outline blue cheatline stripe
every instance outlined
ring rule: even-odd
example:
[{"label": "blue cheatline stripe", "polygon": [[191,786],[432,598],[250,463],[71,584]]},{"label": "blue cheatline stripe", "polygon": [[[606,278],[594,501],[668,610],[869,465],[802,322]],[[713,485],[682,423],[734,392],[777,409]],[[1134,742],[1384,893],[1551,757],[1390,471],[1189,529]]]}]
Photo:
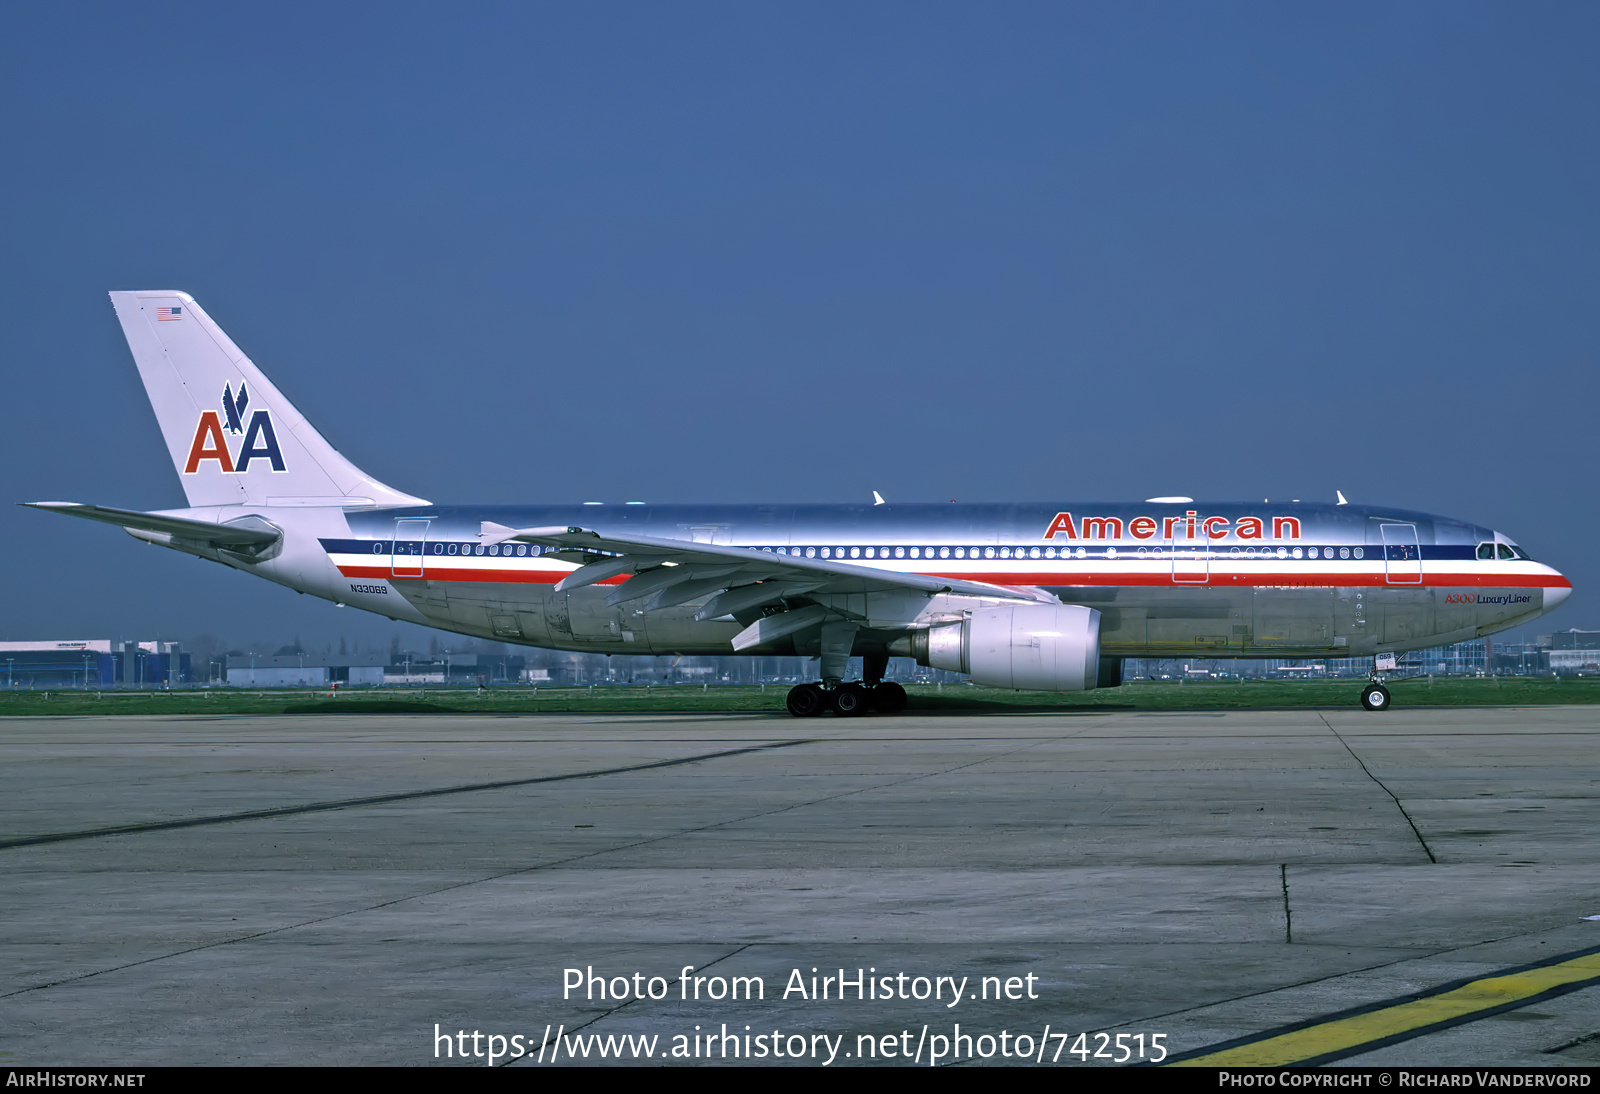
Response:
[{"label": "blue cheatline stripe", "polygon": [[[1172,548],[1144,546],[1038,547],[1031,545],[879,545],[839,545],[831,544],[753,545],[750,550],[852,561],[958,560],[999,561],[1034,561],[1058,559],[1170,560]],[[1384,562],[1383,546],[1307,545],[1262,547],[1235,545],[1212,546],[1208,559],[1216,561],[1349,561]],[[327,538],[318,541],[329,554],[386,555],[397,553],[411,555],[488,557],[490,552],[474,540],[399,541]],[[1422,546],[1422,561],[1475,560],[1475,547],[1468,545]],[[523,557],[555,553],[559,548],[517,544],[528,549]],[[1204,561],[1197,556],[1179,555],[1180,560]],[[684,547],[691,550],[696,544],[684,540]],[[494,555],[505,558],[503,546]]]}]

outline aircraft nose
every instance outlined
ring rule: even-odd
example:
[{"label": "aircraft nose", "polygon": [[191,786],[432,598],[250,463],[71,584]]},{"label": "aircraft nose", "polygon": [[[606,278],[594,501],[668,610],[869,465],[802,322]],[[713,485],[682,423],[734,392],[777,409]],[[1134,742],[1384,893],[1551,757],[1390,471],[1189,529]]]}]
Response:
[{"label": "aircraft nose", "polygon": [[1547,587],[1543,590],[1543,608],[1547,612],[1559,606],[1571,595],[1572,589],[1570,583],[1564,582],[1561,586]]}]

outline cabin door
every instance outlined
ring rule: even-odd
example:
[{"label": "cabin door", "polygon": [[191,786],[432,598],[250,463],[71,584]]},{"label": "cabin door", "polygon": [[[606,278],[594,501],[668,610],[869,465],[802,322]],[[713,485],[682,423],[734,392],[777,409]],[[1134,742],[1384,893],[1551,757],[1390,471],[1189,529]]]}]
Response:
[{"label": "cabin door", "polygon": [[1416,525],[1408,523],[1382,523],[1381,530],[1384,549],[1386,580],[1387,584],[1420,584],[1422,580],[1419,546]]},{"label": "cabin door", "polygon": [[424,555],[427,531],[431,523],[429,519],[404,518],[396,519],[391,552],[391,576],[399,578],[421,578],[424,574]]},{"label": "cabin door", "polygon": [[1202,584],[1209,582],[1209,566],[1210,544],[1201,527],[1196,526],[1194,535],[1186,534],[1185,522],[1180,522],[1174,526],[1174,535],[1168,538],[1168,547],[1171,558],[1173,583]]}]

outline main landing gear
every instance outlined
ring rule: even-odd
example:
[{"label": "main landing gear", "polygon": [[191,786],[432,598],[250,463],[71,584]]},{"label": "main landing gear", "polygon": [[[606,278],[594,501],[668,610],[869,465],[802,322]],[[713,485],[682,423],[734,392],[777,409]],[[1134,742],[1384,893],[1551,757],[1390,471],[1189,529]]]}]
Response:
[{"label": "main landing gear", "polygon": [[802,684],[791,689],[785,702],[789,713],[797,717],[814,717],[830,711],[840,716],[859,716],[875,710],[880,713],[895,713],[905,708],[907,701],[907,694],[902,686],[893,682],[881,682],[869,688],[860,683],[841,683],[831,689],[826,689],[820,684]]},{"label": "main landing gear", "polygon": [[874,710],[881,713],[896,713],[907,705],[907,694],[901,685],[883,679],[890,659],[886,652],[863,652],[862,657],[862,679],[859,683],[842,681],[842,677],[852,652],[857,629],[856,624],[845,622],[829,622],[822,625],[820,639],[821,683],[796,685],[788,694],[785,704],[790,714],[799,717],[817,716],[830,711],[839,716],[858,716]]}]

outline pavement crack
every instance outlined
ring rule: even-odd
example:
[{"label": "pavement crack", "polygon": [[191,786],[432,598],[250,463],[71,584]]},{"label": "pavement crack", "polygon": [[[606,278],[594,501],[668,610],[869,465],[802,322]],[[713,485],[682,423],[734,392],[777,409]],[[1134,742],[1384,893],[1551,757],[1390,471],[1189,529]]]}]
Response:
[{"label": "pavement crack", "polygon": [[819,739],[799,739],[605,769],[435,788],[207,816],[148,822],[0,840],[0,850],[119,835],[137,834],[300,815],[445,796],[646,771],[723,758],[816,743]]},{"label": "pavement crack", "polygon": [[1292,912],[1289,889],[1287,882],[1287,864],[1280,864],[1280,875],[1284,920],[1285,944],[1293,944]]},{"label": "pavement crack", "polygon": [[[925,772],[792,804],[602,848],[543,863],[519,867],[430,889],[269,929],[195,945],[119,965],[33,985],[0,994],[1,1000],[232,944],[251,941],[473,886],[567,865],[619,851],[634,849],[676,838],[836,800],[879,789],[943,775],[1012,755],[1061,738],[1049,738],[930,772]],[[381,800],[427,797],[456,790],[495,788],[676,766],[702,759],[752,753],[801,744],[824,743],[813,738],[741,749],[579,775],[555,776],[400,795],[384,795]],[[350,799],[354,802],[365,803],[380,800],[376,798]]]},{"label": "pavement crack", "polygon": [[1437,864],[1438,861],[1416,824],[1398,797],[1373,773],[1340,733],[1333,727],[1324,714],[1318,711],[1318,717],[1360,767],[1365,774],[1389,796],[1414,834],[1430,863]]}]

